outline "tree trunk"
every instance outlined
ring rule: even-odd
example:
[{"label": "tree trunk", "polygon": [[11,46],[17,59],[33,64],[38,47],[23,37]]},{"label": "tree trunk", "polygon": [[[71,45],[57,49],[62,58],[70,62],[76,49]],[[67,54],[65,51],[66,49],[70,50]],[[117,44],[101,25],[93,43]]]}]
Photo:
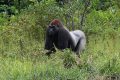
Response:
[{"label": "tree trunk", "polygon": [[80,28],[80,29],[84,29],[83,28],[85,21],[85,19],[86,13],[90,4],[90,0],[85,0],[84,4],[85,2],[84,9],[84,10],[82,14],[81,15]]}]

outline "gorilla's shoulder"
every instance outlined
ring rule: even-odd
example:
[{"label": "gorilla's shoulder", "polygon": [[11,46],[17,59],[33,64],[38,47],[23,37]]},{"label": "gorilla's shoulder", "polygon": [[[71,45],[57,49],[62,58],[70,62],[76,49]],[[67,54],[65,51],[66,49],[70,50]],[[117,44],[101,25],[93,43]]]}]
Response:
[{"label": "gorilla's shoulder", "polygon": [[70,35],[69,30],[68,30],[64,28],[60,28],[58,32],[61,36],[62,35],[66,36]]}]

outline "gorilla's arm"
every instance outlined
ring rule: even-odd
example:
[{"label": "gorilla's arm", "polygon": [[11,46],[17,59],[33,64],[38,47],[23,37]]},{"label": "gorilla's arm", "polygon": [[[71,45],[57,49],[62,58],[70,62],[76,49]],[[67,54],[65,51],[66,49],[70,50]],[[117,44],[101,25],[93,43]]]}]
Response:
[{"label": "gorilla's arm", "polygon": [[49,35],[48,31],[49,33],[48,29],[46,33],[45,45],[45,49],[49,50],[53,48],[54,47],[53,42],[53,37],[49,36]]},{"label": "gorilla's arm", "polygon": [[56,52],[55,48],[52,42],[49,38],[47,38],[45,44],[45,49],[49,50],[50,51],[46,52],[46,55],[50,56],[51,53]]},{"label": "gorilla's arm", "polygon": [[45,42],[45,49],[49,50],[53,48],[54,46],[52,42],[52,40],[51,42],[48,38]]},{"label": "gorilla's arm", "polygon": [[48,50],[50,51],[46,52],[46,55],[50,56],[51,53],[56,52],[56,51],[53,44],[53,37],[49,36],[47,31],[46,35],[45,46],[46,51],[47,50]]}]

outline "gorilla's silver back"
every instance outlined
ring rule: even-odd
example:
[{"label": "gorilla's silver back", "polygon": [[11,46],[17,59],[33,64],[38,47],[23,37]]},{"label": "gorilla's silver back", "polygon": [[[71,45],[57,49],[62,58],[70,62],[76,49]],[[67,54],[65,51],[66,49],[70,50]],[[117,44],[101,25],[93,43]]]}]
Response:
[{"label": "gorilla's silver back", "polygon": [[84,49],[85,49],[86,42],[86,38],[84,32],[80,30],[76,30],[74,31],[70,31],[70,34],[73,39],[75,47],[80,39],[81,40],[79,44],[79,49],[78,47],[77,53],[78,53]]}]

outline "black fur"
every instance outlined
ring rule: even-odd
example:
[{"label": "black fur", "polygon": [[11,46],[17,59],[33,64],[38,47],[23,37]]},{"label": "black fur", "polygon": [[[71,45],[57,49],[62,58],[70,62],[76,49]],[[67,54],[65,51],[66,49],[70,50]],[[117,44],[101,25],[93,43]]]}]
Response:
[{"label": "black fur", "polygon": [[46,32],[46,38],[45,45],[45,49],[50,50],[50,51],[46,54],[49,55],[52,53],[53,50],[55,53],[55,47],[58,49],[62,50],[66,48],[71,48],[74,52],[75,50],[75,46],[74,46],[72,38],[68,30],[67,31],[64,27],[54,26],[49,26]]}]

